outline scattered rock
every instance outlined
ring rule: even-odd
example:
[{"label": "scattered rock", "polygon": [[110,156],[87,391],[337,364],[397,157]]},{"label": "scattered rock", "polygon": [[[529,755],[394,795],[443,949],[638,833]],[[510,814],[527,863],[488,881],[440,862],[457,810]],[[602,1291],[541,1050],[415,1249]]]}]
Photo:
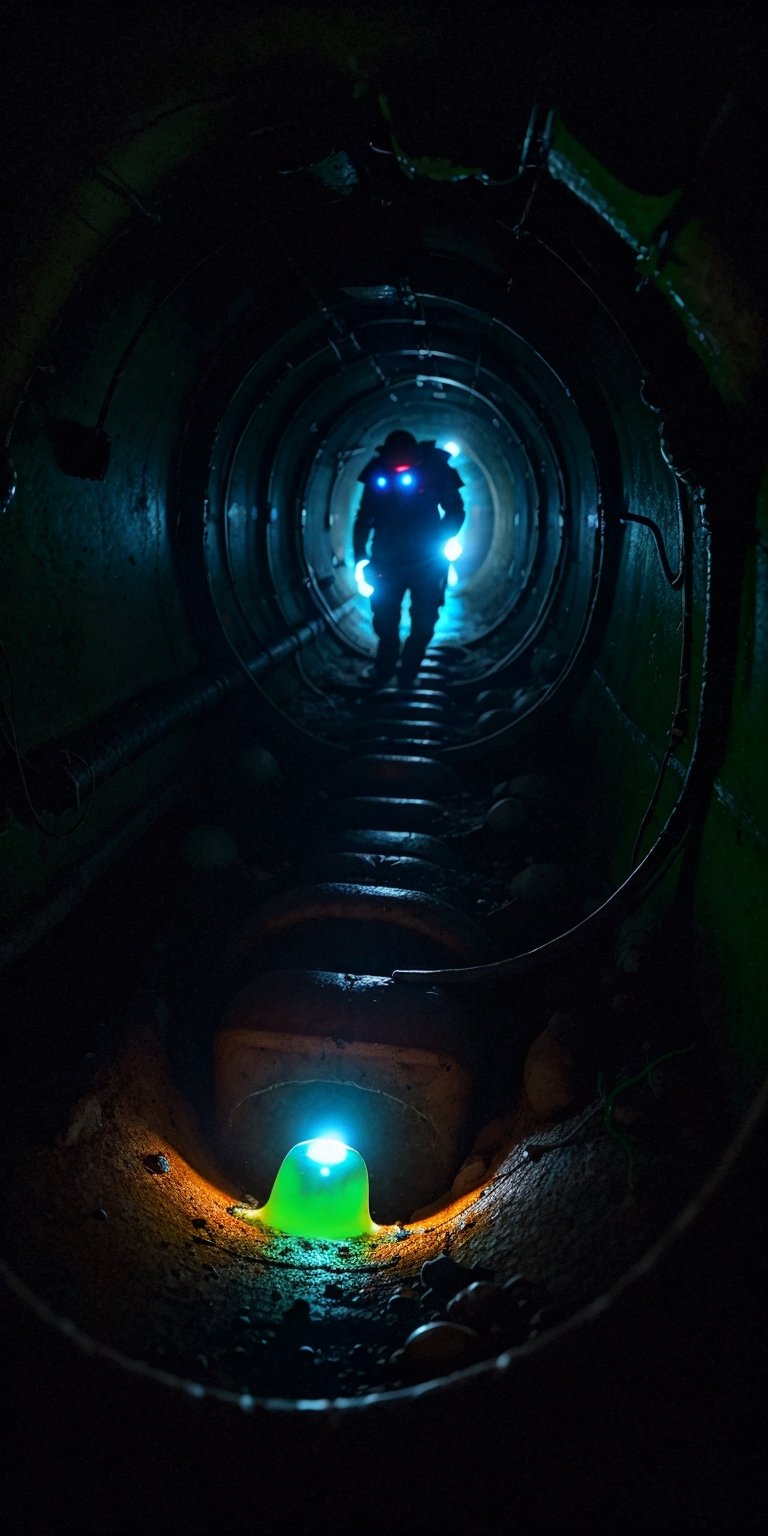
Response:
[{"label": "scattered rock", "polygon": [[102,1221],[108,1220],[108,1212],[103,1208],[100,1207],[93,1210],[92,1215],[95,1220]]},{"label": "scattered rock", "polygon": [[531,675],[537,681],[550,681],[554,679],[563,667],[566,658],[564,652],[544,647],[540,647],[533,651],[531,662]]},{"label": "scattered rock", "polygon": [[472,1149],[472,1153],[487,1159],[494,1153],[505,1147],[513,1134],[514,1120],[512,1116],[496,1117],[490,1121],[477,1133]]},{"label": "scattered rock", "polygon": [[73,1111],[64,1140],[64,1145],[68,1147],[83,1141],[89,1141],[102,1127],[102,1112],[99,1100],[93,1095],[79,1101]]},{"label": "scattered rock", "polygon": [[310,1324],[310,1303],[304,1298],[297,1298],[283,1313],[283,1324],[290,1328],[304,1328]]},{"label": "scattered rock", "polygon": [[144,1157],[144,1166],[151,1172],[157,1174],[166,1174],[170,1172],[171,1165],[169,1160],[164,1153],[153,1153]]},{"label": "scattered rock", "polygon": [[508,797],[498,801],[490,807],[484,818],[484,825],[495,834],[504,835],[520,833],[526,829],[529,821],[529,812],[521,800],[514,798]]},{"label": "scattered rock", "polygon": [[552,1029],[548,1025],[536,1038],[529,1049],[524,1066],[523,1080],[526,1095],[534,1111],[545,1120],[564,1114],[574,1103],[577,1096],[577,1085],[573,1059],[571,1053],[556,1037]]},{"label": "scattered rock", "polygon": [[479,1332],[488,1332],[495,1325],[503,1325],[510,1315],[510,1294],[502,1286],[486,1281],[475,1281],[449,1300],[446,1310],[449,1320],[472,1328]]},{"label": "scattered rock", "polygon": [[406,1365],[451,1366],[475,1357],[479,1340],[478,1334],[473,1330],[455,1323],[437,1321],[420,1325],[407,1338],[403,1346],[403,1360]]},{"label": "scattered rock", "polygon": [[451,1199],[459,1199],[483,1183],[486,1172],[486,1164],[483,1159],[473,1156],[465,1161],[456,1176],[451,1187]]},{"label": "scattered rock", "polygon": [[397,1314],[412,1311],[419,1299],[415,1290],[411,1287],[403,1287],[394,1291],[389,1298],[387,1304],[387,1311],[391,1314]]},{"label": "scattered rock", "polygon": [[542,1333],[564,1321],[570,1314],[570,1309],[558,1303],[550,1302],[531,1315],[529,1327],[531,1337],[537,1337]]},{"label": "scattered rock", "polygon": [[545,862],[531,863],[508,883],[507,890],[511,899],[545,911],[555,909],[559,914],[570,897],[570,884],[563,870],[557,865]]},{"label": "scattered rock", "polygon": [[283,775],[275,757],[265,747],[255,746],[244,750],[236,759],[235,766],[238,776],[254,786],[277,788],[282,785]]},{"label": "scattered rock", "polygon": [[546,1287],[523,1273],[519,1272],[510,1277],[502,1283],[502,1288],[508,1295],[512,1295],[520,1304],[534,1300],[538,1305],[542,1305],[550,1298]]},{"label": "scattered rock", "polygon": [[477,695],[476,703],[484,713],[494,709],[505,708],[509,702],[509,694],[507,690],[497,689],[489,689],[483,691]]},{"label": "scattered rock", "polygon": [[479,1267],[473,1269],[459,1264],[445,1253],[434,1259],[426,1261],[422,1266],[420,1275],[423,1286],[437,1298],[446,1300],[475,1280],[493,1280],[493,1272]]},{"label": "scattered rock", "polygon": [[235,1320],[237,1325],[241,1327],[249,1327],[253,1324],[251,1318],[247,1313],[242,1313],[237,1316]]},{"label": "scattered rock", "polygon": [[557,809],[562,800],[563,788],[562,783],[540,774],[529,773],[519,775],[509,781],[506,787],[506,794],[519,799],[532,811],[541,812],[551,818],[553,809]]},{"label": "scattered rock", "polygon": [[511,708],[500,707],[487,710],[479,716],[474,726],[473,735],[478,736],[495,733],[505,728],[515,720],[515,713]]}]

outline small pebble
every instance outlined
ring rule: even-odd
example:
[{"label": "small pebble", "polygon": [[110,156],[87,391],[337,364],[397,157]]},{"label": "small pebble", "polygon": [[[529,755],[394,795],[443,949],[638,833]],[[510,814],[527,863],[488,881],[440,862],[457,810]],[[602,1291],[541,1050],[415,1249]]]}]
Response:
[{"label": "small pebble", "polygon": [[540,1308],[530,1319],[530,1327],[532,1335],[537,1335],[565,1320],[570,1314],[568,1309],[559,1303],[551,1302]]},{"label": "small pebble", "polygon": [[475,1351],[480,1339],[474,1330],[452,1323],[437,1321],[421,1325],[408,1336],[403,1346],[403,1354],[407,1362],[450,1363],[465,1359]]},{"label": "small pebble", "polygon": [[251,1318],[247,1313],[242,1313],[236,1317],[236,1323],[241,1327],[251,1327]]},{"label": "small pebble", "polygon": [[576,1085],[573,1059],[570,1052],[557,1040],[552,1030],[548,1026],[536,1038],[530,1047],[525,1060],[523,1076],[526,1095],[535,1113],[546,1120],[562,1114],[573,1105],[576,1097]]},{"label": "small pebble", "polygon": [[79,1102],[72,1114],[64,1140],[64,1145],[68,1147],[76,1144],[81,1141],[88,1141],[99,1131],[102,1125],[102,1112],[100,1102],[95,1097],[91,1096]]},{"label": "small pebble", "polygon": [[524,1294],[537,1294],[543,1297],[548,1295],[546,1287],[535,1281],[522,1272],[517,1272],[503,1282],[503,1291]]},{"label": "small pebble", "polygon": [[283,1323],[289,1326],[306,1326],[310,1320],[310,1304],[305,1298],[297,1298],[283,1314]]},{"label": "small pebble", "polygon": [[196,1228],[205,1228],[207,1224],[206,1218],[198,1217],[192,1219],[192,1226]]},{"label": "small pebble", "polygon": [[484,825],[493,833],[502,834],[521,833],[526,829],[529,819],[529,812],[521,800],[510,797],[496,802],[487,812],[484,819]]},{"label": "small pebble", "polygon": [[152,1172],[158,1174],[166,1174],[170,1172],[170,1162],[166,1155],[162,1153],[153,1153],[146,1156],[144,1160],[145,1166]]},{"label": "small pebble", "polygon": [[514,1120],[512,1116],[497,1118],[489,1122],[480,1130],[475,1138],[472,1152],[480,1157],[487,1158],[507,1145],[513,1132]]},{"label": "small pebble", "polygon": [[436,1299],[447,1299],[475,1280],[493,1280],[493,1272],[479,1267],[471,1269],[457,1263],[445,1253],[432,1260],[426,1261],[422,1266],[420,1274],[423,1286],[434,1293]]},{"label": "small pebble", "polygon": [[484,1160],[474,1156],[460,1169],[453,1181],[450,1194],[453,1199],[459,1199],[483,1183],[486,1173],[486,1164]]},{"label": "small pebble", "polygon": [[387,1309],[389,1313],[401,1313],[411,1310],[417,1301],[416,1292],[409,1288],[403,1288],[392,1293],[388,1300]]},{"label": "small pebble", "polygon": [[488,1331],[495,1325],[502,1325],[510,1315],[510,1294],[503,1287],[490,1282],[474,1282],[449,1300],[446,1310],[449,1320],[475,1329],[481,1332]]},{"label": "small pebble", "polygon": [[93,1210],[92,1215],[94,1219],[102,1222],[108,1220],[108,1213],[105,1209],[100,1207]]}]

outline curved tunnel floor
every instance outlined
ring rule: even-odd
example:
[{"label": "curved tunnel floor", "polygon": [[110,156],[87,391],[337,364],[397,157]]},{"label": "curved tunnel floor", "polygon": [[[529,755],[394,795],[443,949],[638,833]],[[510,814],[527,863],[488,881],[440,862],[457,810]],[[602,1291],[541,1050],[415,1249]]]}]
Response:
[{"label": "curved tunnel floor", "polygon": [[[561,972],[458,993],[473,1063],[473,1093],[449,1175],[415,1211],[397,1192],[381,1205],[372,1168],[372,1212],[382,1224],[374,1239],[335,1244],[269,1234],[247,1218],[269,1189],[250,1187],[217,1136],[210,1084],[212,1040],[237,989],[279,966],[370,976],[371,943],[389,957],[376,974],[416,963],[423,932],[396,920],[330,921],[328,900],[359,903],[372,889],[409,904],[412,863],[428,867],[428,895],[449,935],[481,931],[476,958],[492,959],[531,947],[571,924],[605,894],[607,862],[580,786],[578,745],[562,726],[528,739],[513,765],[475,764],[431,802],[415,798],[407,776],[382,812],[441,842],[445,863],[365,852],[367,884],[350,881],[349,848],[388,796],[362,794],[424,755],[401,737],[370,755],[361,739],[372,717],[410,722],[419,709],[452,715],[450,665],[432,657],[407,701],[392,688],[339,708],[354,746],[341,768],[284,758],[281,783],[247,787],[253,761],[220,731],[204,743],[198,799],[156,831],[105,886],[18,968],[13,996],[18,1059],[9,1071],[1,1182],[9,1261],[52,1309],[98,1340],[158,1368],[214,1388],[261,1398],[343,1398],[396,1389],[469,1365],[537,1337],[611,1286],[675,1215],[710,1170],[727,1130],[705,1045],[685,1003],[688,980],[680,966],[642,965],[642,936],[618,957],[591,953]],[[444,936],[431,930],[421,964],[438,964]],[[451,1325],[414,1339],[414,1330],[427,1323]],[[426,754],[439,778],[440,745]],[[475,1279],[492,1287],[466,1294]]]},{"label": "curved tunnel floor", "polygon": [[[506,625],[467,644],[461,616],[462,599],[450,599],[443,609],[435,634],[435,647],[450,651],[453,659],[452,691],[459,700],[475,701],[478,691],[500,687],[507,691],[514,715],[540,700],[550,683],[554,682],[568,658],[556,626],[547,623],[535,640],[511,651]],[[297,661],[308,690],[297,698],[298,722],[322,735],[334,736],[338,709],[351,695],[359,695],[366,662],[352,651],[341,651],[334,638],[323,635],[311,654],[302,654]],[[408,633],[407,615],[404,616],[401,639]],[[474,723],[468,713],[466,722],[468,733]],[[371,632],[371,652],[376,644]]]}]

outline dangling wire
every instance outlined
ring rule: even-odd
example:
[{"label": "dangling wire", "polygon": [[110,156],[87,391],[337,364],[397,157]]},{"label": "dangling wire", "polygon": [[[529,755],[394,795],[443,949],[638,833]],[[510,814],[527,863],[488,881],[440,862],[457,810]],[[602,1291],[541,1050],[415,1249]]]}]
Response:
[{"label": "dangling wire", "polygon": [[687,734],[689,707],[689,689],[691,673],[693,585],[692,574],[692,534],[688,486],[681,486],[680,517],[680,583],[675,589],[683,591],[681,647],[677,697],[667,742],[651,797],[638,829],[633,847],[630,866],[633,871],[639,862],[642,840],[656,810],[662,791],[668,767],[675,752]]}]

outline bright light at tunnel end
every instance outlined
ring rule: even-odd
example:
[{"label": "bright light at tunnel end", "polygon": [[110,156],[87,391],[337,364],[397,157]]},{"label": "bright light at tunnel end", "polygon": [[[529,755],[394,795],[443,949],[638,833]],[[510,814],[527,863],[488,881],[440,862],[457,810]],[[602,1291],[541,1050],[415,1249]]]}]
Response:
[{"label": "bright light at tunnel end", "polygon": [[459,455],[461,451],[459,444],[453,440],[449,440],[442,443],[442,449],[451,457],[455,457]]}]

